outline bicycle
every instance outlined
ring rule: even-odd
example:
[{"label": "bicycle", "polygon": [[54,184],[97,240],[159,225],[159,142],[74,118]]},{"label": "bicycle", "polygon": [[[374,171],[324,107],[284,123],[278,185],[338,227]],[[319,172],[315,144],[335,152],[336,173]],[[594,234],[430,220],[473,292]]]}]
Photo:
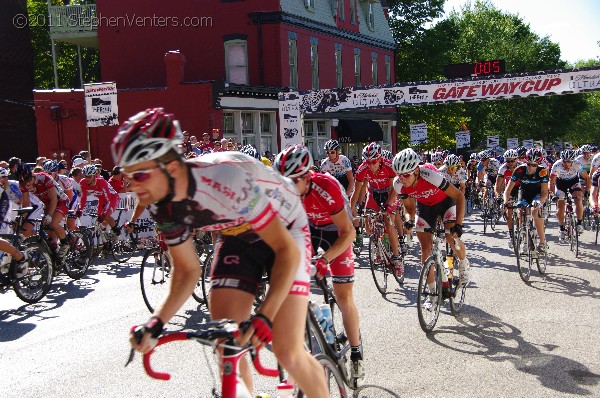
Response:
[{"label": "bicycle", "polygon": [[[513,209],[513,225],[514,229],[513,240],[513,248],[516,258],[518,271],[521,278],[527,284],[531,274],[531,270],[534,260],[540,274],[545,274],[547,269],[547,250],[545,250],[541,258],[536,248],[538,240],[538,236],[533,221],[533,216],[531,211],[531,207],[526,201],[520,201],[513,205],[509,203],[506,207]],[[524,253],[520,253],[524,241],[525,243],[525,249]],[[522,260],[522,255],[526,257],[525,261]]]},{"label": "bicycle", "polygon": [[384,210],[376,211],[367,208],[365,216],[368,220],[371,227],[371,233],[369,237],[369,262],[372,274],[376,287],[381,294],[385,297],[387,290],[387,283],[388,273],[392,274],[401,287],[404,282],[404,274],[398,275],[395,272],[395,267],[392,261],[392,255],[385,229],[385,220],[392,221],[388,214]]},{"label": "bicycle", "polygon": [[[111,255],[116,262],[120,263],[124,263],[130,260],[133,255],[137,250],[138,234],[134,227],[133,234],[123,230],[123,225],[119,225],[120,219],[123,212],[128,210],[125,208],[117,208],[118,215],[115,221],[115,232],[107,231],[97,219],[98,213],[91,213],[87,214],[95,220],[92,227],[85,228],[90,234],[97,248],[96,252],[100,256],[106,257],[107,253]],[[99,249],[99,243],[102,243],[102,249]],[[120,236],[125,232],[123,237]]]},{"label": "bicycle", "polygon": [[17,276],[17,262],[7,253],[1,253],[0,261],[3,265],[0,271],[0,292],[3,293],[12,287],[18,297],[23,301],[30,304],[38,302],[45,296],[52,286],[54,272],[53,271],[52,261],[48,253],[44,247],[38,243],[33,241],[26,243],[22,241],[20,234],[24,222],[29,214],[34,211],[33,207],[12,210],[17,213],[15,220],[9,223],[13,228],[13,234],[2,234],[1,237],[7,240],[17,249],[24,252],[29,259],[27,272],[22,276]]},{"label": "bicycle", "polygon": [[[462,310],[465,299],[467,284],[459,285],[460,278],[459,272],[457,268],[450,269],[449,264],[446,265],[442,260],[442,253],[439,247],[440,242],[445,239],[445,227],[439,218],[435,227],[432,231],[433,237],[432,253],[426,260],[421,270],[419,279],[417,295],[417,304],[419,324],[422,330],[427,333],[431,332],[437,322],[442,304],[446,300],[448,300],[452,316],[457,316]],[[453,257],[453,264],[457,264],[457,260],[456,256],[451,248],[447,248],[446,255]],[[454,238],[455,245],[458,245],[459,238]],[[433,279],[433,283],[431,286],[428,281]]]},{"label": "bicycle", "polygon": [[[219,355],[221,374],[221,388],[216,388],[216,379],[211,371],[213,385],[210,396],[221,398],[253,398],[240,376],[238,368],[240,359],[247,353],[251,353],[253,366],[262,375],[270,377],[279,377],[278,391],[283,389],[288,390],[294,387],[288,384],[283,371],[280,367],[276,368],[265,368],[260,361],[260,349],[256,349],[251,346],[240,347],[236,342],[236,338],[241,335],[241,330],[235,322],[230,320],[210,321],[203,325],[201,330],[189,333],[179,332],[164,334],[157,339],[155,347],[149,352],[143,355],[143,362],[145,371],[150,377],[161,380],[170,380],[170,374],[156,371],[152,368],[151,357],[157,347],[175,341],[194,340],[205,346],[211,347],[214,355]],[[336,367],[326,355],[320,354],[315,357],[323,367],[330,386],[330,391],[335,393],[337,389],[331,389],[332,376],[334,382],[344,394],[340,393],[339,397],[346,397],[344,386],[338,378],[339,374]],[[301,391],[295,391],[295,397],[305,397]],[[221,356],[216,352],[220,347],[223,351]],[[133,358],[133,350],[127,365]]]},{"label": "bicycle", "polygon": [[492,189],[488,189],[488,192],[482,206],[483,229],[483,233],[486,233],[488,223],[493,232],[500,217],[500,212],[498,209],[494,192]]},{"label": "bicycle", "polygon": [[600,217],[598,213],[597,212],[593,212],[592,219],[592,224],[591,226],[592,230],[595,230],[595,245],[599,244],[598,243],[598,237],[600,230]]},{"label": "bicycle", "polygon": [[[168,247],[161,234],[155,228],[155,234],[154,245],[147,250],[144,254],[140,269],[140,285],[143,299],[149,311],[153,313],[157,306],[167,295],[170,285],[170,279],[172,267],[172,260],[168,250]],[[203,293],[203,287],[200,278],[192,294],[195,301],[201,304],[204,303],[208,306],[208,302]],[[203,264],[199,253],[199,260],[201,265]]]},{"label": "bicycle", "polygon": [[467,182],[466,193],[466,211],[469,216],[473,212],[476,207],[481,209],[481,202],[479,196],[479,191],[476,184],[474,180],[470,180]]},{"label": "bicycle", "polygon": [[579,234],[577,231],[577,220],[576,213],[574,209],[573,200],[571,194],[567,193],[566,199],[565,214],[565,232],[566,238],[569,243],[571,252],[575,252],[575,256],[578,257],[579,253]]}]

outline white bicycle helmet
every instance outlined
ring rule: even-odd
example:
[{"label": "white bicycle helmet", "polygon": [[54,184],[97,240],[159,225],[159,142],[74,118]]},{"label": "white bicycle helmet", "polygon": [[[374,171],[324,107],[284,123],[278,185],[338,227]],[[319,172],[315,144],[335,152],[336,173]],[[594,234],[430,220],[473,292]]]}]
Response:
[{"label": "white bicycle helmet", "polygon": [[489,159],[489,158],[493,157],[493,154],[491,150],[484,150],[480,152],[479,152],[478,156],[479,160]]},{"label": "white bicycle helmet", "polygon": [[563,150],[560,155],[560,158],[564,160],[573,160],[576,158],[576,154],[575,151],[568,149],[564,150]]},{"label": "white bicycle helmet", "polygon": [[325,151],[338,150],[340,147],[340,145],[338,141],[333,139],[327,141],[324,146]]},{"label": "white bicycle helmet", "polygon": [[444,161],[445,165],[451,167],[459,167],[460,165],[460,157],[456,155],[452,154],[449,154]]},{"label": "white bicycle helmet", "polygon": [[372,142],[366,146],[363,150],[362,155],[363,155],[363,159],[367,161],[379,159],[381,155],[382,150],[380,145],[376,142]]},{"label": "white bicycle helmet", "polygon": [[83,166],[82,173],[85,176],[91,176],[96,175],[98,171],[95,165],[90,165]]},{"label": "white bicycle helmet", "polygon": [[507,159],[516,159],[519,157],[518,153],[516,149],[508,149],[503,155],[504,158]]},{"label": "white bicycle helmet", "polygon": [[391,151],[387,150],[382,150],[381,154],[382,158],[386,159],[390,161],[392,161],[393,157],[393,155]]},{"label": "white bicycle helmet", "polygon": [[251,145],[246,145],[239,151],[250,156],[256,159],[261,160],[261,158],[260,154],[256,148],[255,148]]},{"label": "white bicycle helmet", "polygon": [[592,149],[591,145],[587,144],[585,144],[580,147],[581,152],[584,153],[592,152]]},{"label": "white bicycle helmet", "polygon": [[59,163],[54,160],[48,160],[43,163],[43,168],[44,172],[49,173],[51,173],[50,174],[58,171]]},{"label": "white bicycle helmet", "polygon": [[289,147],[277,155],[274,161],[273,168],[285,177],[294,178],[302,176],[312,169],[313,165],[313,161],[312,156],[308,148],[298,145]]},{"label": "white bicycle helmet", "polygon": [[179,123],[172,114],[165,113],[163,108],[150,108],[133,116],[121,125],[111,145],[112,154],[114,161],[117,166],[124,167],[129,166],[153,159],[157,159],[172,149],[182,154],[180,146],[183,137]]},{"label": "white bicycle helmet", "polygon": [[8,177],[9,173],[8,169],[4,168],[0,168],[0,177]]},{"label": "white bicycle helmet", "polygon": [[444,156],[443,152],[436,152],[431,155],[431,161],[432,163],[443,162],[444,160]]},{"label": "white bicycle helmet", "polygon": [[396,174],[401,174],[408,173],[414,171],[418,167],[420,160],[419,155],[411,148],[406,148],[395,155],[392,162],[392,168]]}]

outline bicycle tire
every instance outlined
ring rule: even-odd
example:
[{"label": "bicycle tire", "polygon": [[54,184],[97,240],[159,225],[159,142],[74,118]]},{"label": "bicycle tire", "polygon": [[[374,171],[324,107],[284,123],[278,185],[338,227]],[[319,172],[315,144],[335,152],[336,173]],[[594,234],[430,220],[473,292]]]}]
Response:
[{"label": "bicycle tire", "polygon": [[[422,330],[426,333],[431,332],[435,326],[438,318],[443,299],[442,294],[442,267],[438,265],[433,257],[429,257],[426,261],[420,273],[417,295],[417,304],[419,324]],[[434,292],[430,292],[427,281],[429,274],[433,271],[434,273],[433,277],[435,283]],[[427,304],[428,298],[431,298],[431,306]]]},{"label": "bicycle tire", "polygon": [[91,260],[91,249],[88,244],[87,240],[82,232],[78,231],[71,232],[72,237],[69,243],[70,246],[69,251],[63,260],[63,264],[66,274],[72,279],[77,280],[84,276],[87,272],[89,268]]},{"label": "bicycle tire", "polygon": [[124,263],[130,260],[133,255],[137,250],[137,233],[131,233],[133,234],[126,233],[124,239],[117,239],[111,246],[111,254],[115,261],[119,263]]},{"label": "bicycle tire", "polygon": [[203,270],[201,278],[201,283],[203,295],[205,299],[205,304],[209,309],[209,298],[211,283],[212,269],[213,257],[214,253],[212,251],[206,258],[203,265]]},{"label": "bicycle tire", "polygon": [[322,354],[317,354],[315,358],[323,368],[328,389],[329,393],[329,397],[342,398],[348,398],[348,393],[344,380],[340,371],[336,363],[329,356]]},{"label": "bicycle tire", "polygon": [[483,226],[483,232],[485,235],[487,228],[488,219],[489,211],[489,202],[487,197],[486,200],[485,200],[482,208]]},{"label": "bicycle tire", "polygon": [[497,209],[493,208],[490,211],[491,216],[490,219],[490,227],[492,231],[495,231],[498,219],[498,214]]},{"label": "bicycle tire", "polygon": [[547,259],[548,255],[546,250],[540,258],[540,254],[538,252],[537,264],[538,272],[542,275],[546,274],[547,268]]},{"label": "bicycle tire", "polygon": [[[518,255],[517,260],[518,270],[520,277],[525,283],[529,282],[531,267],[530,269],[531,254],[530,243],[529,230],[526,226],[525,228],[521,228],[518,241],[519,245],[516,248]],[[527,250],[525,254],[526,258],[522,260],[519,252],[521,244],[527,239]]]},{"label": "bicycle tire", "polygon": [[30,304],[40,301],[48,292],[52,286],[54,273],[52,260],[48,252],[42,244],[31,242],[22,247],[30,259],[27,275],[21,278],[14,280],[12,286],[17,296],[23,301]]},{"label": "bicycle tire", "polygon": [[305,342],[306,350],[314,356],[321,354],[325,354],[331,349],[328,345],[323,331],[314,313],[310,310],[310,306],[307,314],[305,332]]},{"label": "bicycle tire", "polygon": [[598,243],[598,237],[600,229],[600,216],[599,218],[596,214],[594,217],[595,229],[596,233],[595,234],[595,245],[599,244]]},{"label": "bicycle tire", "polygon": [[382,248],[379,247],[379,238],[375,234],[371,234],[369,240],[369,264],[376,287],[382,296],[385,296],[387,291],[387,274],[388,270],[385,263],[385,259],[382,253]]},{"label": "bicycle tire", "polygon": [[170,259],[167,253],[161,251],[158,247],[147,250],[143,258],[140,271],[140,284],[143,299],[149,311],[153,313],[156,307],[168,293],[171,267]]},{"label": "bicycle tire", "polygon": [[[449,299],[450,309],[453,316],[458,316],[461,312],[463,307],[466,294],[467,285],[459,286],[459,278],[454,275],[451,281],[452,285],[452,291]],[[458,260],[454,254],[453,264],[458,264]]]},{"label": "bicycle tire", "polygon": [[197,303],[203,304],[207,304],[207,300],[202,283],[203,273],[204,267],[204,263],[206,259],[212,252],[208,244],[204,243],[203,241],[195,240],[195,243],[197,255],[200,266],[202,269],[201,275],[196,284],[194,291],[192,292],[192,296]]}]

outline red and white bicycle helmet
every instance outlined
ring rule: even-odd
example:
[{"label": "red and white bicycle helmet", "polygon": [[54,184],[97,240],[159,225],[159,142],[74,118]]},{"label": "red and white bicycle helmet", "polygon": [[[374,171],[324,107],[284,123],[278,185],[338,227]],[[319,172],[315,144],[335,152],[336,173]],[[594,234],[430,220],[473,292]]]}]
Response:
[{"label": "red and white bicycle helmet", "polygon": [[375,142],[370,142],[363,150],[362,155],[364,160],[367,161],[379,159],[381,156],[382,149],[380,145],[379,144]]},{"label": "red and white bicycle helmet", "polygon": [[313,161],[311,153],[306,147],[299,145],[289,147],[277,155],[274,161],[273,168],[285,177],[294,178],[302,176],[312,169],[313,165]]},{"label": "red and white bicycle helmet", "polygon": [[543,161],[543,155],[542,151],[538,148],[530,148],[526,153],[526,159],[531,162],[533,162],[539,164]]},{"label": "red and white bicycle helmet", "polygon": [[175,120],[173,114],[165,113],[163,108],[150,108],[131,117],[121,125],[111,145],[112,155],[116,166],[125,167],[149,160],[156,159],[165,154],[172,149],[182,154],[180,146],[183,137],[179,122]]},{"label": "red and white bicycle helmet", "polygon": [[411,148],[406,148],[395,155],[395,156],[392,162],[392,168],[396,174],[401,174],[408,173],[414,171],[418,167],[420,160],[420,156]]}]

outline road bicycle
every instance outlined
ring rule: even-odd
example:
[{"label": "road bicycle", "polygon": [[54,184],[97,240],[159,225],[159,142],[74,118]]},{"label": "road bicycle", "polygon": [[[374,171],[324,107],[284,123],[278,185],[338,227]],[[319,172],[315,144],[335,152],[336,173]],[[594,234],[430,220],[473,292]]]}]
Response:
[{"label": "road bicycle", "polygon": [[17,214],[14,220],[8,224],[12,225],[13,233],[0,235],[10,243],[17,249],[24,252],[28,259],[28,265],[27,272],[22,276],[18,276],[17,262],[7,253],[1,253],[0,264],[0,292],[4,293],[12,287],[18,297],[23,301],[27,303],[36,303],[44,297],[52,286],[54,272],[51,258],[43,245],[33,241],[26,243],[22,241],[20,234],[24,222],[28,216],[34,210],[33,206],[14,210]]},{"label": "road bicycle", "polygon": [[[419,323],[423,331],[427,333],[431,332],[435,326],[442,306],[445,300],[448,300],[452,315],[457,316],[462,310],[465,299],[467,284],[459,285],[460,277],[458,268],[451,269],[448,263],[444,263],[442,253],[440,247],[440,243],[445,240],[445,228],[440,219],[437,219],[435,228],[431,231],[433,235],[433,243],[431,255],[426,260],[421,270],[419,279],[417,295],[417,306]],[[446,247],[446,257],[452,256],[452,265],[459,263],[451,247]],[[459,238],[454,238],[455,246],[460,242]]]},{"label": "road bicycle", "polygon": [[594,215],[592,211],[590,206],[589,197],[584,196],[582,200],[583,211],[582,224],[584,229],[587,230],[592,230],[594,221]]},{"label": "road bicycle", "polygon": [[138,249],[138,233],[134,228],[134,232],[128,233],[123,226],[119,224],[123,212],[129,210],[125,208],[117,208],[118,215],[115,221],[116,228],[114,232],[107,226],[103,226],[103,223],[98,222],[98,213],[87,213],[93,220],[91,226],[79,228],[86,236],[88,241],[93,249],[93,256],[103,258],[110,256],[119,263],[124,263],[130,260],[133,255]]},{"label": "road bicycle", "polygon": [[[143,299],[149,311],[153,313],[156,308],[168,293],[170,285],[172,266],[172,259],[169,253],[167,245],[162,235],[157,231],[155,226],[155,239],[151,240],[155,243],[144,254],[140,269],[140,285]],[[203,288],[201,279],[199,279],[192,296],[196,302],[208,304],[203,293]],[[198,252],[200,266],[205,261],[203,256],[208,256],[203,252]],[[203,247],[199,244],[196,244],[196,248]]]},{"label": "road bicycle", "polygon": [[577,231],[577,219],[572,197],[569,191],[566,198],[565,215],[565,237],[570,246],[571,252],[575,252],[575,256],[578,257],[579,253],[579,234]]},{"label": "road bicycle", "polygon": [[476,208],[481,208],[481,204],[480,195],[477,185],[474,180],[467,181],[466,192],[466,211],[469,216]]},{"label": "road bicycle", "polygon": [[[210,397],[221,398],[254,398],[250,393],[239,373],[239,361],[245,354],[250,353],[252,358],[252,364],[259,374],[270,377],[279,377],[278,390],[294,388],[286,380],[284,371],[280,368],[266,368],[261,364],[260,355],[260,350],[249,346],[240,347],[235,340],[241,335],[241,330],[235,322],[230,320],[210,321],[203,325],[201,330],[189,333],[179,332],[164,334],[157,339],[155,347],[149,352],[143,355],[143,362],[145,371],[150,377],[161,380],[170,380],[170,374],[156,371],[152,368],[151,357],[157,347],[175,341],[194,340],[205,346],[212,348],[213,356],[218,359],[221,372],[221,385],[217,386],[216,377],[211,373],[213,384],[210,393]],[[337,387],[342,388],[341,380],[334,377],[338,374],[335,365],[330,358],[323,354],[318,354],[316,358],[323,368],[325,375],[330,387],[331,396],[347,397],[337,393]],[[294,396],[299,397],[304,397],[303,392],[295,389]],[[222,355],[218,354],[218,349],[222,349]],[[133,355],[133,350],[130,358],[130,362]]]},{"label": "road bicycle", "polygon": [[[367,209],[364,216],[371,227],[371,233],[369,236],[369,263],[374,281],[377,289],[384,297],[386,295],[388,284],[388,274],[392,274],[401,287],[404,282],[404,274],[400,275],[396,274],[388,238],[386,233],[385,224],[385,220],[393,222],[385,210],[375,211],[371,209]],[[401,261],[404,261],[403,255],[401,252]]]},{"label": "road bicycle", "polygon": [[545,274],[547,269],[548,260],[547,255],[547,249],[540,253],[536,250],[538,239],[538,235],[533,221],[533,217],[531,205],[525,201],[519,201],[515,204],[510,203],[505,207],[513,209],[513,225],[514,229],[513,240],[513,248],[517,262],[517,266],[520,277],[524,282],[528,283],[534,263],[535,263],[540,274]]},{"label": "road bicycle", "polygon": [[491,230],[495,231],[496,226],[499,219],[501,215],[498,204],[496,201],[495,193],[492,189],[488,189],[488,192],[482,206],[483,229],[483,233],[486,233],[487,226],[490,226]]}]

